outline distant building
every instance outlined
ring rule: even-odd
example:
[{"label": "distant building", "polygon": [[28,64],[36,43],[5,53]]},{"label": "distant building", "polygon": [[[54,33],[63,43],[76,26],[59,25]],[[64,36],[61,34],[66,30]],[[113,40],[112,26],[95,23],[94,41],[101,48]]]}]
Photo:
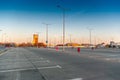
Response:
[{"label": "distant building", "polygon": [[76,46],[80,46],[80,44],[76,43],[69,43],[65,44],[67,46],[71,46],[75,47]]},{"label": "distant building", "polygon": [[38,42],[38,34],[33,34],[33,42],[32,42],[34,46],[37,46]]}]

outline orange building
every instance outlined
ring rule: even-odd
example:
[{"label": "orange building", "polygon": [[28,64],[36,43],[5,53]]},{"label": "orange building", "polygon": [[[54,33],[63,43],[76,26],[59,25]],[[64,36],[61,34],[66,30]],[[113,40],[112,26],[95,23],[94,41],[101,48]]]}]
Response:
[{"label": "orange building", "polygon": [[33,34],[33,43],[32,41],[33,45],[36,45],[37,47],[38,41],[38,34]]}]

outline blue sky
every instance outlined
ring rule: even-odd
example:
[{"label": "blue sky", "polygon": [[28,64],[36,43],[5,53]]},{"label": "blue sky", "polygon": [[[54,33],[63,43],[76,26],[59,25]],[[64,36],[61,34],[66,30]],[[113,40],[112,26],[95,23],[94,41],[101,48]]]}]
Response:
[{"label": "blue sky", "polygon": [[74,40],[76,42],[81,42],[88,43],[89,41],[89,34],[88,27],[93,29],[92,32],[92,43],[97,43],[104,42],[108,42],[111,40],[113,40],[117,42],[120,42],[119,34],[120,34],[119,29],[120,31],[120,1],[118,0],[0,0],[0,29],[2,30],[1,35],[1,41],[5,41],[6,38],[9,43],[9,41],[16,42],[20,42],[29,41],[29,43],[32,39],[32,34],[35,33],[39,33],[40,38],[39,41],[44,41],[45,43],[45,30],[46,26],[41,23],[48,23],[52,25],[49,25],[49,42],[54,42],[55,40],[58,42],[60,42],[62,34],[62,11],[58,8],[55,6],[60,5],[63,7],[68,8],[68,11],[66,11],[66,41],[69,41],[69,37],[70,33],[72,36],[72,40]]}]

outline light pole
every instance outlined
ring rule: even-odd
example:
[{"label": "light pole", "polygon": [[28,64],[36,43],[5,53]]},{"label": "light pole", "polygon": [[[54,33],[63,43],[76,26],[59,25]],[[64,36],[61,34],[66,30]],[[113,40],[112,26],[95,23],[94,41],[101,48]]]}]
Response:
[{"label": "light pole", "polygon": [[65,8],[60,6],[61,5],[57,5],[57,7],[61,9],[63,13],[63,47],[62,48],[64,52],[64,50],[65,38],[65,13],[68,9]]},{"label": "light pole", "polygon": [[72,42],[71,39],[71,34],[69,35],[70,37],[70,44]]},{"label": "light pole", "polygon": [[5,45],[6,41],[6,33],[4,33],[3,35],[4,39],[3,42]]},{"label": "light pole", "polygon": [[87,28],[89,31],[89,46],[91,46],[91,33],[93,29],[89,28]]},{"label": "light pole", "polygon": [[48,48],[48,25],[52,25],[50,24],[44,23],[42,24],[46,25],[46,44]]},{"label": "light pole", "polygon": [[[2,38],[1,41],[2,43]],[[1,29],[0,31],[2,31]]]}]

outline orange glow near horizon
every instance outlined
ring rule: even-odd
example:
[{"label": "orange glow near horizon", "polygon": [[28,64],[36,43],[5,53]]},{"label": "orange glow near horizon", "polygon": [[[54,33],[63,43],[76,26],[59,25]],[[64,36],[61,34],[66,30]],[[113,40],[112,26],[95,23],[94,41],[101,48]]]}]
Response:
[{"label": "orange glow near horizon", "polygon": [[[1,36],[0,41],[3,42],[7,42],[22,43],[28,43],[26,42],[32,43],[33,39],[33,35],[32,32],[29,36],[29,34],[25,34],[21,33],[22,34],[18,33],[19,34],[11,33],[8,34],[7,32],[6,34],[2,33],[0,36]],[[92,36],[92,44],[99,44],[103,42],[107,44],[108,44],[111,42],[109,41],[120,42],[120,40],[119,35],[111,37],[107,37],[109,36],[105,37],[104,35],[100,37],[98,36],[96,37]],[[85,43],[89,43],[89,36],[83,36],[85,37],[80,36],[82,37],[71,36],[71,42],[74,43],[81,43],[79,44]],[[49,35],[49,41],[47,41],[51,44],[57,44],[62,43],[62,36],[56,36],[58,35],[54,36],[50,36],[50,33]],[[46,39],[45,34],[40,34],[39,37],[39,42],[41,42],[45,43]],[[66,40],[65,41],[66,43],[70,43],[70,36],[66,35]]]}]

